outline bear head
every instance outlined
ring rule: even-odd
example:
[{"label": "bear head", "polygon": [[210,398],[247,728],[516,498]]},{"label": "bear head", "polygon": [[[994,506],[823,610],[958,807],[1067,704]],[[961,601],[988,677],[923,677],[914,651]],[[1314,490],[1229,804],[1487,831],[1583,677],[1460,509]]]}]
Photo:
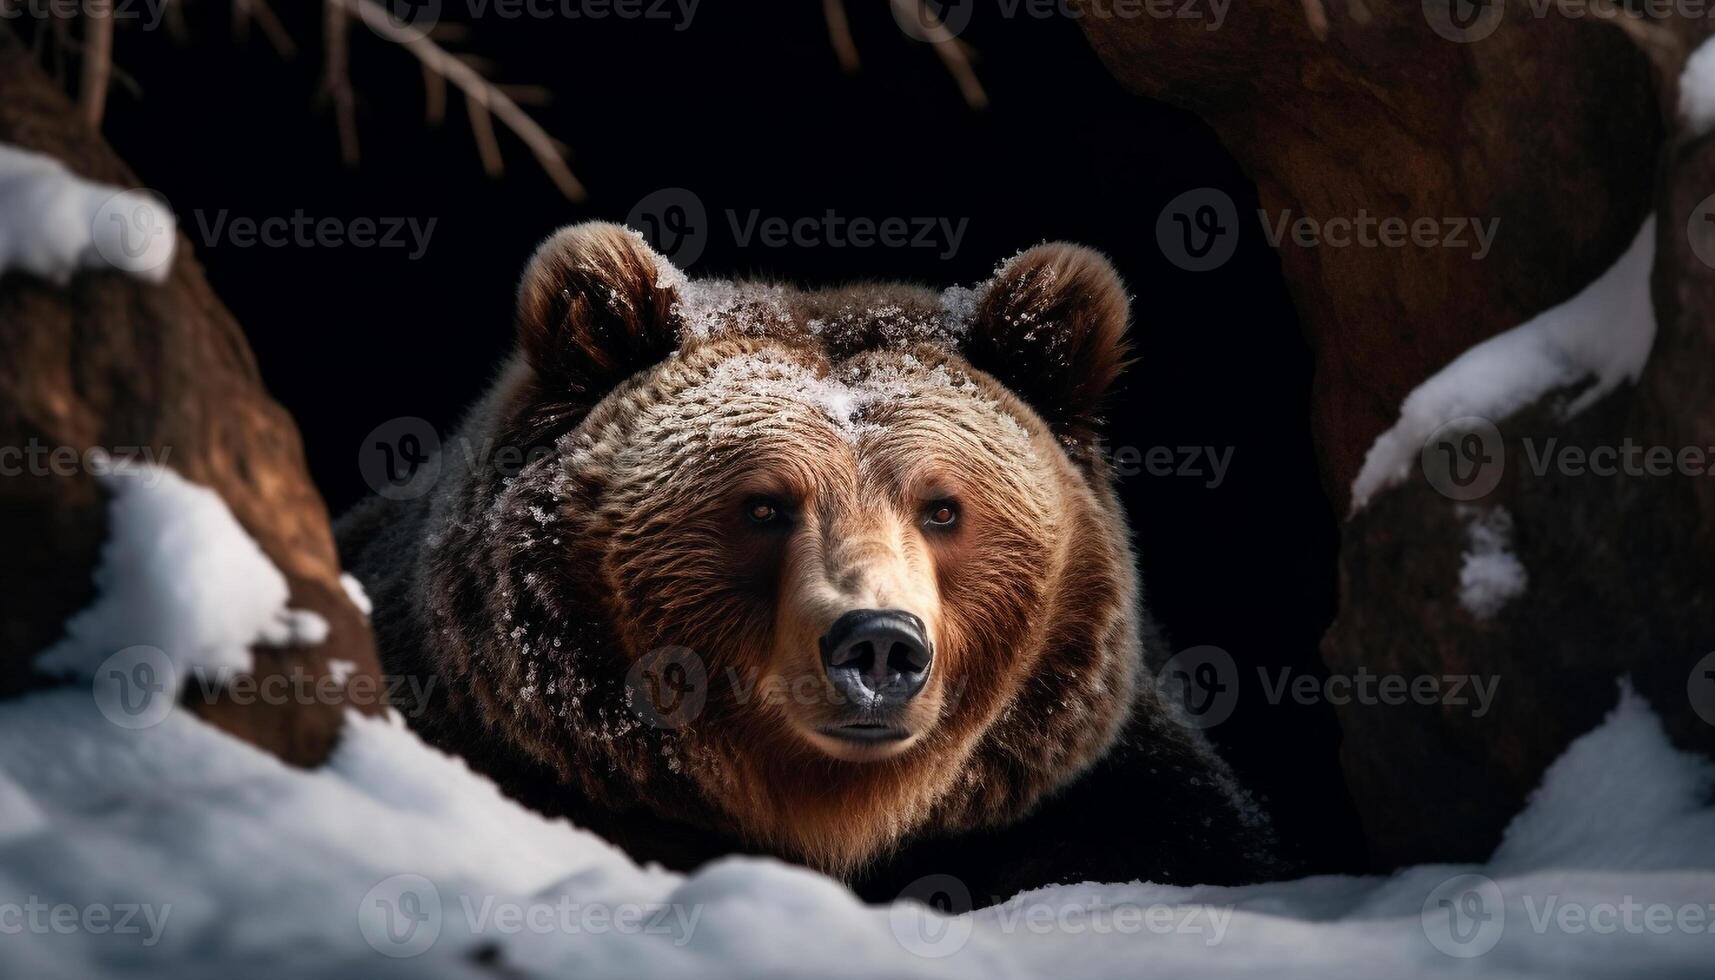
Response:
[{"label": "bear head", "polygon": [[517,473],[468,485],[444,503],[428,596],[429,632],[479,724],[595,801],[700,823],[838,874],[859,868],[918,830],[983,827],[1014,820],[1104,754],[1131,713],[1141,659],[1139,590],[1128,532],[1096,434],[1102,400],[1126,362],[1127,295],[1108,260],[1086,248],[1052,243],[1017,254],[980,287],[935,293],[898,284],[806,291],[783,285],[690,280],[629,229],[595,222],[566,228],[541,245],[524,275],[517,303],[518,352],[472,424],[503,444],[529,448]]}]

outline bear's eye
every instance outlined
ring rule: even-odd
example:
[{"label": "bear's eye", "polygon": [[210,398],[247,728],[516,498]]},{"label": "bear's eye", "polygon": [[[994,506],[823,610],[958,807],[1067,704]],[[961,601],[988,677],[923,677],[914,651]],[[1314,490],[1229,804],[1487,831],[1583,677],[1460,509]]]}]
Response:
[{"label": "bear's eye", "polygon": [[940,529],[950,528],[956,524],[958,519],[958,508],[955,502],[948,500],[933,501],[925,508],[925,521],[929,526]]},{"label": "bear's eye", "polygon": [[782,509],[778,503],[768,498],[752,498],[745,503],[745,513],[748,519],[752,524],[760,526],[770,525],[779,521],[782,515]]}]

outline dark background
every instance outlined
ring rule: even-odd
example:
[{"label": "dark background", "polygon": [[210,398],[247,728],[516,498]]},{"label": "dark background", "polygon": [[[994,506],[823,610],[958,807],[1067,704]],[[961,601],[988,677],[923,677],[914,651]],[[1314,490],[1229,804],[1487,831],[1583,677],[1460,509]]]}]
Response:
[{"label": "dark background", "polygon": [[[1104,71],[1073,20],[1003,17],[981,2],[967,31],[992,105],[973,112],[930,48],[903,36],[883,1],[847,0],[863,68],[853,76],[839,69],[818,4],[703,3],[685,30],[663,20],[470,18],[465,3],[447,3],[444,20],[468,23],[468,37],[450,47],[488,59],[491,80],[546,86],[555,102],[529,111],[572,150],[571,166],[591,192],[586,205],[567,202],[514,137],[499,131],[508,169],[498,181],[484,176],[456,88],[441,126],[426,126],[418,63],[358,23],[350,35],[363,157],[357,169],[341,165],[332,111],[318,96],[321,48],[318,6],[277,4],[300,50],[282,60],[255,31],[239,42],[221,3],[187,7],[188,38],[122,27],[115,57],[142,92],[115,91],[104,131],[145,183],[169,199],[218,292],[244,325],[270,390],[298,419],[313,476],[336,515],[368,492],[357,464],[365,434],[394,417],[419,416],[448,431],[508,349],[515,280],[534,244],[561,224],[593,217],[622,221],[641,198],[665,187],[690,189],[710,215],[707,244],[692,274],[776,276],[812,285],[867,277],[968,285],[987,277],[997,261],[1045,238],[1084,242],[1110,254],[1133,291],[1137,364],[1115,402],[1109,436],[1114,447],[1234,447],[1227,480],[1211,490],[1206,477],[1134,476],[1123,480],[1150,603],[1174,650],[1208,644],[1226,649],[1239,664],[1239,710],[1210,735],[1320,869],[1352,869],[1362,853],[1336,764],[1338,733],[1327,705],[1266,704],[1256,669],[1318,672],[1317,641],[1335,611],[1334,520],[1315,473],[1308,423],[1310,360],[1272,254],[1254,223],[1244,223],[1236,256],[1216,271],[1189,274],[1166,261],[1155,242],[1155,219],[1169,199],[1193,187],[1220,187],[1252,214],[1256,192],[1206,127],[1187,113],[1127,95]],[[820,218],[830,208],[842,216],[970,219],[958,251],[943,259],[936,249],[739,247],[725,214]],[[290,217],[300,209],[311,218],[435,218],[426,254],[413,261],[405,248],[241,247],[200,230],[217,219]],[[1142,833],[1151,801],[1135,800]]]}]

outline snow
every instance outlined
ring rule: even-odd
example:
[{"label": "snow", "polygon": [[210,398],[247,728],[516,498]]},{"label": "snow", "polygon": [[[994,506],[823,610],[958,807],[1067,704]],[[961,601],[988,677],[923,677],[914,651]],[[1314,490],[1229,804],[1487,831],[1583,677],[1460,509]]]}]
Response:
[{"label": "snow", "polygon": [[365,617],[370,616],[373,610],[372,602],[360,580],[349,573],[342,573],[340,580],[342,587],[349,599]]},{"label": "snow", "polygon": [[[5,901],[133,911],[131,933],[23,929],[0,942],[0,972],[16,976],[173,975],[477,976],[479,954],[519,976],[801,977],[915,976],[1000,978],[1056,975],[1075,962],[1081,976],[1135,976],[1141,962],[1160,975],[1303,977],[1527,975],[1706,976],[1715,916],[1715,822],[1710,764],[1673,750],[1651,709],[1627,688],[1606,722],[1564,753],[1486,865],[1426,865],[1383,877],[1325,877],[1233,888],[1091,883],[1040,889],[985,910],[949,918],[912,902],[870,908],[825,877],[766,859],[724,859],[688,876],[638,866],[596,836],[515,806],[460,762],[425,746],[396,718],[350,717],[335,756],[319,771],[295,769],[180,712],[140,732],[105,724],[85,691],[66,688],[0,704],[0,928],[6,929]],[[1471,915],[1475,928],[1449,929],[1451,914]],[[952,880],[926,883],[917,892],[960,889]]]},{"label": "snow", "polygon": [[[179,710],[140,728],[123,723],[104,702],[78,683],[0,702],[0,976],[343,977],[969,977],[991,980],[1064,974],[1071,964],[1083,975],[1291,978],[1462,976],[1707,976],[1715,944],[1715,765],[1675,750],[1650,707],[1623,683],[1613,713],[1556,761],[1486,864],[1417,866],[1385,877],[1327,876],[1241,887],[1168,887],[1140,881],[1036,889],[981,911],[946,916],[916,899],[963,892],[956,878],[921,879],[895,904],[866,907],[835,880],[769,859],[725,858],[686,876],[639,865],[592,834],[517,806],[459,761],[428,747],[397,717],[349,716],[331,760],[316,770],[293,767]],[[214,495],[166,470],[114,473],[110,539],[97,574],[102,593],[49,658],[75,676],[114,643],[155,641],[187,665],[234,665],[255,636],[283,631],[285,585]]]},{"label": "snow", "polygon": [[149,193],[90,182],[74,176],[63,164],[52,158],[0,142],[0,275],[14,268],[64,286],[79,268],[113,268],[157,284],[165,279],[170,270],[177,240],[175,218],[165,205]]},{"label": "snow", "polygon": [[1511,600],[1524,593],[1528,585],[1528,572],[1511,550],[1513,525],[1511,514],[1504,507],[1486,509],[1461,505],[1457,512],[1466,522],[1468,542],[1460,572],[1460,603],[1472,615],[1481,620],[1491,619]]},{"label": "snow", "polygon": [[1571,299],[1470,349],[1409,393],[1402,406],[1398,422],[1373,443],[1352,486],[1352,514],[1359,512],[1376,493],[1407,478],[1426,440],[1443,425],[1464,418],[1483,418],[1495,423],[1555,390],[1590,380],[1590,384],[1560,411],[1563,418],[1576,416],[1624,381],[1635,381],[1647,360],[1655,335],[1655,320],[1648,282],[1654,256],[1655,220],[1647,219],[1626,251],[1608,270]]},{"label": "snow", "polygon": [[1702,135],[1715,127],[1715,42],[1705,39],[1687,59],[1679,80],[1679,115],[1692,136]]},{"label": "snow", "polygon": [[252,669],[251,646],[317,645],[326,638],[328,623],[315,613],[287,609],[289,590],[285,578],[237,522],[215,491],[187,481],[174,470],[153,464],[113,464],[99,478],[109,494],[107,538],[94,577],[98,592],[95,602],[66,623],[66,636],[38,657],[37,668],[50,675],[83,679],[96,677],[100,666],[115,654],[140,647],[158,651],[181,681],[192,673],[212,677]]}]

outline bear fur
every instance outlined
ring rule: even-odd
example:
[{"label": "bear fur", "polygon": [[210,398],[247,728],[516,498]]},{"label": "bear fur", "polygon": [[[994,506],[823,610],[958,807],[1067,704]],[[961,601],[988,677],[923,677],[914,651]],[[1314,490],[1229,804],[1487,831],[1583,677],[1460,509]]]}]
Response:
[{"label": "bear fur", "polygon": [[[1098,444],[1103,399],[1127,363],[1128,296],[1105,257],[1072,244],[1039,245],[1002,264],[987,284],[937,293],[906,285],[862,285],[811,292],[779,284],[689,280],[631,230],[594,222],[562,229],[535,252],[518,290],[517,351],[439,457],[410,487],[360,503],[337,527],[342,559],[367,586],[387,673],[432,678],[427,703],[398,706],[429,741],[468,760],[525,803],[597,831],[638,857],[685,869],[726,852],[768,852],[842,876],[884,896],[921,873],[953,872],[990,898],[1035,884],[1095,877],[1215,883],[1259,878],[1275,867],[1269,830],[1200,733],[1185,723],[1145,668],[1147,627],[1127,524]],[[817,639],[843,610],[904,608],[922,620],[935,652],[926,687],[908,708],[909,739],[877,750],[817,734],[840,707],[823,679]]]}]

